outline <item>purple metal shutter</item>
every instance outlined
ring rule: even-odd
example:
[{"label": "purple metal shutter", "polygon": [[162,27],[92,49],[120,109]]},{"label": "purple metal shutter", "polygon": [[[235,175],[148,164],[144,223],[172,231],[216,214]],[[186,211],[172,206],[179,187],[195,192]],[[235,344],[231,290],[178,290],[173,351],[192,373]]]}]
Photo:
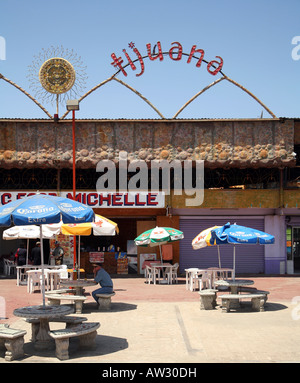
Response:
[{"label": "purple metal shutter", "polygon": [[[240,225],[254,228],[259,230],[264,231],[264,218],[248,219],[244,217],[238,218],[233,218],[229,217],[225,218],[208,219],[202,218],[184,219],[180,219],[180,229],[184,234],[184,239],[180,240],[180,272],[183,273],[186,268],[195,267],[202,268],[215,267],[219,267],[218,258],[218,253],[217,246],[206,247],[198,250],[193,250],[191,243],[194,238],[204,229],[217,225],[221,226],[228,222]],[[236,274],[243,273],[264,273],[264,245],[236,245]],[[220,245],[220,258],[222,267],[233,267],[233,245]]]}]

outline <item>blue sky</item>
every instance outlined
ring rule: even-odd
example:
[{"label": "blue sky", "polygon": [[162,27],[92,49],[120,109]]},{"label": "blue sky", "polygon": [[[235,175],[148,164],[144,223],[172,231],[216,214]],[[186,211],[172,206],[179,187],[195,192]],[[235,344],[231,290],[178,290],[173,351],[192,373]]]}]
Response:
[{"label": "blue sky", "polygon": [[[114,74],[116,70],[112,65],[112,53],[126,61],[123,49],[134,59],[136,54],[127,46],[132,41],[143,57],[147,54],[146,44],[150,43],[152,47],[160,41],[163,52],[168,52],[175,42],[182,44],[183,52],[189,54],[193,45],[204,50],[204,60],[210,61],[221,55],[224,62],[222,70],[224,74],[245,87],[259,98],[277,117],[300,117],[300,60],[292,59],[293,38],[300,35],[300,0],[216,0],[212,1],[194,0],[109,1],[95,0],[54,0],[50,2],[35,0],[0,0],[0,34],[5,40],[6,60],[0,60],[0,73],[33,95],[34,89],[30,88],[29,67],[43,50],[61,46],[65,49],[73,49],[86,67],[87,80],[85,88],[78,97]],[[171,118],[189,99],[206,86],[222,76],[209,74],[204,61],[199,69],[194,58],[188,65],[186,55],[179,61],[172,60],[165,54],[163,61],[144,59],[145,72],[137,78],[140,67],[135,71],[127,67],[127,78],[121,72],[117,77],[134,88],[150,101],[166,118]],[[189,105],[178,117],[183,118],[257,118],[261,116],[270,117],[263,107],[245,93],[227,81],[221,81]],[[76,118],[160,118],[158,114],[136,95],[115,81],[111,81],[81,101],[80,111],[76,113]],[[46,114],[23,94],[4,81],[0,79],[0,118],[47,118]],[[55,105],[42,102],[52,116],[55,112]],[[59,116],[65,112],[65,105],[60,105]]]}]

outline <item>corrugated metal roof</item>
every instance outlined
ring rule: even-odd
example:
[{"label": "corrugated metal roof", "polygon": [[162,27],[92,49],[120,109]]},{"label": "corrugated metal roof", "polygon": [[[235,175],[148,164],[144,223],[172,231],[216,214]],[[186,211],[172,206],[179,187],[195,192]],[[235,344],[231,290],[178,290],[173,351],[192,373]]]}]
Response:
[{"label": "corrugated metal roof", "polygon": [[[98,122],[107,121],[131,121],[160,122],[165,121],[169,122],[184,121],[267,121],[282,120],[280,119],[287,120],[300,120],[300,117],[291,118],[289,117],[283,117],[273,118],[268,118],[190,118],[192,119],[184,118],[178,118],[174,119],[172,118],[168,119],[168,118],[164,119],[160,118],[154,119],[155,118],[144,119],[140,119],[118,118],[114,119],[110,118],[76,118],[76,121],[100,121]],[[47,118],[0,118],[0,122],[5,121],[38,121],[53,122],[53,119]],[[59,119],[59,121],[72,121],[72,119]]]}]

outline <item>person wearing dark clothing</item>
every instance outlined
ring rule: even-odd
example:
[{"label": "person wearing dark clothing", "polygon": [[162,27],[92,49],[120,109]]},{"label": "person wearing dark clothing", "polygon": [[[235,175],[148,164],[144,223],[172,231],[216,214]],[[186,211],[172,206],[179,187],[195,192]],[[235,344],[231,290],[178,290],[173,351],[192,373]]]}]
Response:
[{"label": "person wearing dark clothing", "polygon": [[41,255],[40,242],[36,242],[36,246],[32,249],[31,254],[31,259],[33,260],[33,264],[36,265],[41,265]]},{"label": "person wearing dark clothing", "polygon": [[62,247],[60,245],[58,241],[55,241],[55,250],[54,248],[53,254],[55,261],[55,265],[62,265],[63,263],[63,259],[64,251]]},{"label": "person wearing dark clothing", "polygon": [[26,264],[26,260],[27,252],[24,244],[21,244],[19,248],[17,250],[15,254],[15,263],[18,265],[16,266],[21,266]]},{"label": "person wearing dark clothing", "polygon": [[108,294],[113,293],[113,283],[111,278],[109,274],[102,268],[100,264],[93,264],[94,276],[94,281],[98,283],[101,287],[97,289],[92,292],[92,296],[98,304],[98,299],[97,294]]}]

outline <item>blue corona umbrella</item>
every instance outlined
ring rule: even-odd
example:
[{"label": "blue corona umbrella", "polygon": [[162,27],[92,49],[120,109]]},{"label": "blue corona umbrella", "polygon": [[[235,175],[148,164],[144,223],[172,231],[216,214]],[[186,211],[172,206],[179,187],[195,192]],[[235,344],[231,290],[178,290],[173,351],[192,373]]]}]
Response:
[{"label": "blue corona umbrella", "polygon": [[63,223],[75,223],[92,222],[94,218],[94,213],[92,209],[85,205],[73,200],[66,198],[37,193],[36,195],[17,200],[0,207],[0,226],[9,226],[13,224],[17,226],[26,225],[39,225],[40,229],[41,254],[42,274],[42,282],[43,304],[45,306],[44,270],[43,266],[44,262],[42,241],[43,237],[42,226],[44,224],[49,224],[58,223],[62,220]]},{"label": "blue corona umbrella", "polygon": [[[224,244],[234,244],[232,245],[241,244],[259,244],[263,245],[270,244],[274,244],[275,240],[274,236],[256,229],[251,228],[235,224],[231,225],[228,221],[228,223],[211,231],[211,238],[210,240],[211,244],[215,244],[219,245]],[[234,249],[233,268],[235,272],[235,245]]]}]

